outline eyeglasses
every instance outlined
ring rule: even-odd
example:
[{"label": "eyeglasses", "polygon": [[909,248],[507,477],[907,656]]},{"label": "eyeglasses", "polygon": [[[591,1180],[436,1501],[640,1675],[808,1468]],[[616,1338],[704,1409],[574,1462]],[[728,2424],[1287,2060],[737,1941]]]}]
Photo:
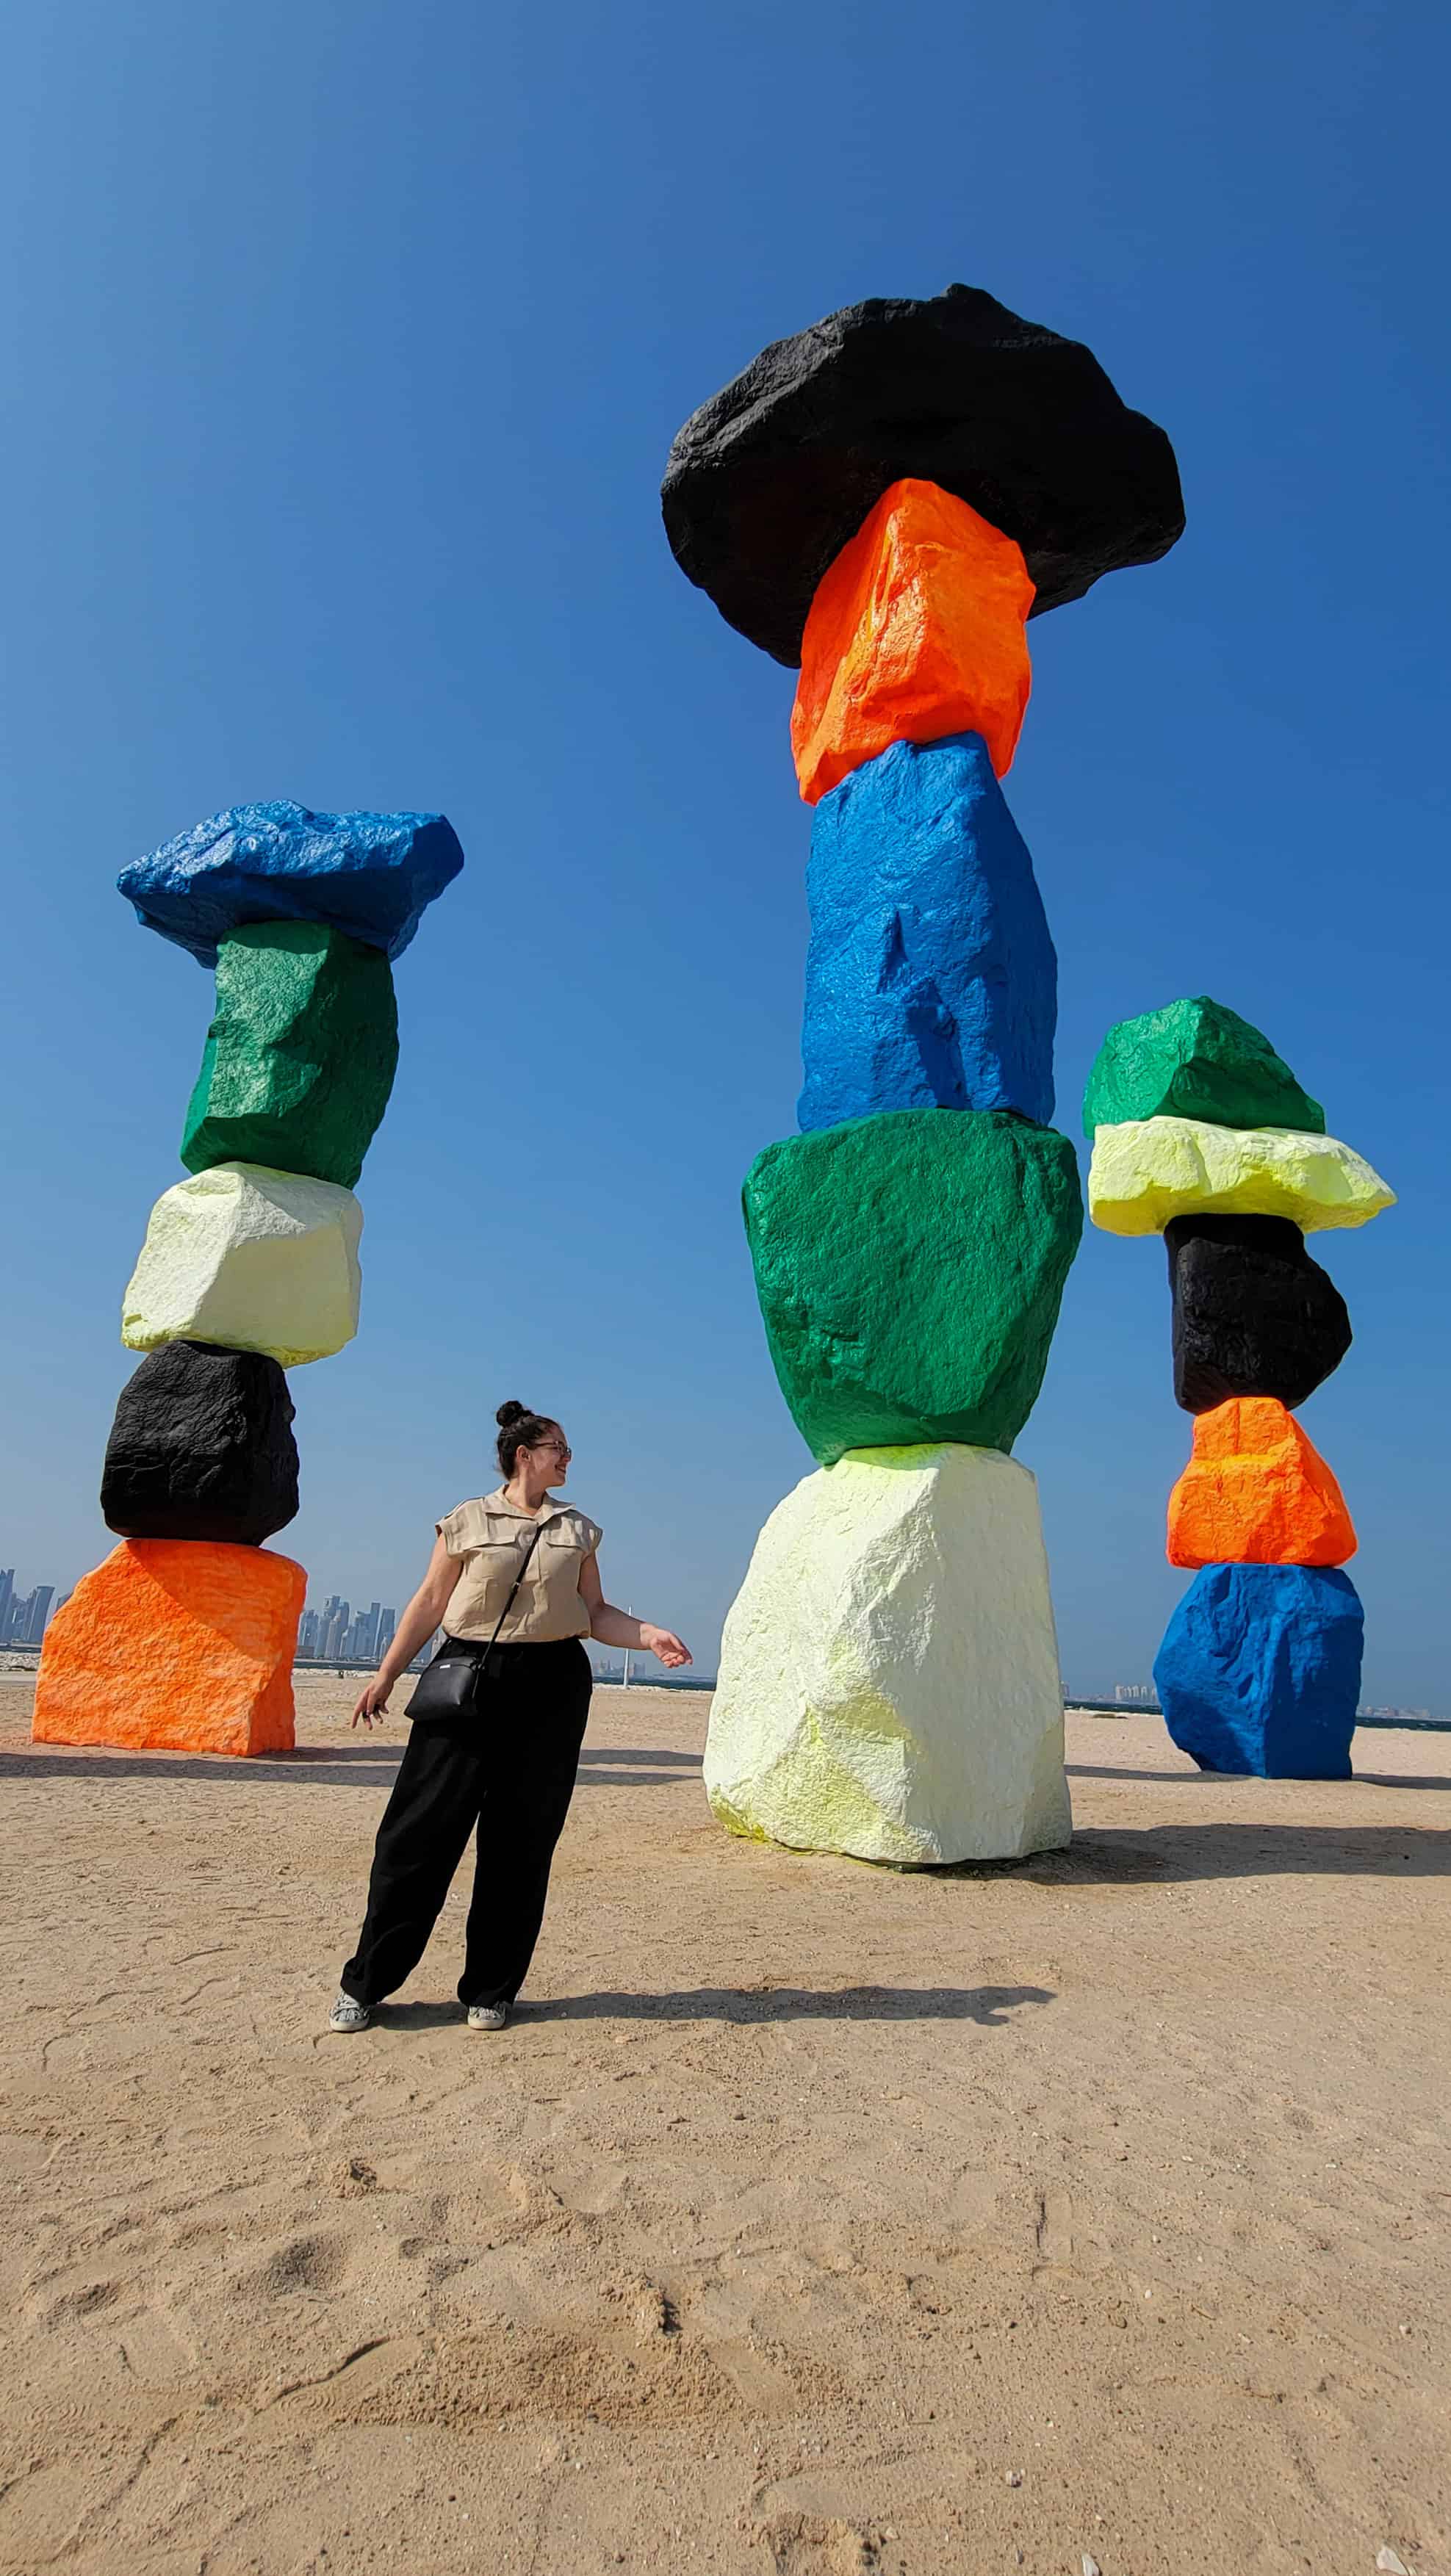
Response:
[{"label": "eyeglasses", "polygon": [[562,1458],[568,1460],[573,1456],[572,1448],[568,1444],[560,1440],[551,1440],[540,1443],[532,1444],[537,1448],[551,1451]]}]

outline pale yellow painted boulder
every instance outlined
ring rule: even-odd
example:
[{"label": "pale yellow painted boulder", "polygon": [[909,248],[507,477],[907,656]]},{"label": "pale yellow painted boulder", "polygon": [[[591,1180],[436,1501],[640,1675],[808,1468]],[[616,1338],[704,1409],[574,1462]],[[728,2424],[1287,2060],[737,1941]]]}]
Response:
[{"label": "pale yellow painted boulder", "polygon": [[166,1191],[152,1211],[146,1238],[123,1302],[122,1342],[144,1352],[181,1338],[266,1353],[288,1368],[329,1355],[343,1347],[357,1331],[361,1282],[358,1253],[363,1214],[354,1193],[342,1186],[250,1164],[222,1163]]},{"label": "pale yellow painted boulder", "polygon": [[1062,1686],[1034,1476],[998,1451],[939,1445],[854,1451],[805,1479],[775,1510],[759,1537],[745,1581],[727,1619],[705,1755],[704,1780],[714,1814],[734,1831],[788,1845],[910,1866],[1013,1857],[1066,1844],[1072,1826],[1064,1771]]},{"label": "pale yellow painted boulder", "polygon": [[1091,1222],[1110,1233],[1131,1237],[1160,1233],[1173,1218],[1194,1213],[1261,1215],[1288,1218],[1305,1231],[1361,1226],[1395,1203],[1395,1194],[1362,1157],[1334,1137],[1286,1128],[1237,1129],[1195,1119],[1163,1116],[1097,1127],[1087,1188]]}]

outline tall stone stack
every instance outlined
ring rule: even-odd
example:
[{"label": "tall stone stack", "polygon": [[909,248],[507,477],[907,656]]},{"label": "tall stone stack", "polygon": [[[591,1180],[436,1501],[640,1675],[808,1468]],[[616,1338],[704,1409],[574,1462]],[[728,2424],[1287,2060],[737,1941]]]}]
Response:
[{"label": "tall stone stack", "polygon": [[1338,1366],[1353,1338],[1344,1299],[1304,1244],[1306,1232],[1364,1225],[1395,1196],[1359,1154],[1325,1133],[1325,1115],[1260,1031],[1211,998],[1198,996],[1117,1025],[1108,1033],[1086,1086],[1083,1123],[1094,1144],[1088,1192],[1092,1221],[1113,1234],[1164,1236],[1168,1256],[1175,1400],[1194,1417],[1193,1455],[1169,1498],[1168,1561],[1196,1574],[1172,1616],[1153,1671],[1172,1740],[1206,1769],[1276,1777],[1347,1778],[1359,1695],[1363,1629],[1362,1607],[1344,1567],[1358,1541],[1336,1479],[1295,1418],[1295,1411]]},{"label": "tall stone stack", "polygon": [[216,815],[123,872],[118,884],[141,920],[215,970],[216,1006],[183,1128],[181,1158],[191,1174],[157,1201],[123,1305],[122,1342],[147,1355],[121,1394],[102,1470],[102,1514],[121,1542],[77,1587],[45,1635],[32,1727],[36,1739],[251,1755],[293,1744],[292,1664],[306,1581],[302,1567],[262,1545],[298,1512],[298,1459],[286,1370],[340,1350],[358,1329],[362,1212],[353,1190],[391,1090],[399,1046],[391,963],[411,940],[423,910],[464,864],[453,828],[438,814],[321,814],[276,801]]},{"label": "tall stone stack", "polygon": [[1015,1855],[1068,1839],[1060,1673],[1034,1478],[1008,1454],[1035,1401],[1083,1218],[1074,1152],[1052,1126],[1057,964],[1030,858],[1001,793],[1029,695],[1028,617],[1081,596],[1104,571],[1161,557],[1184,525],[1176,467],[1164,432],[1124,405],[1087,349],[1018,318],[982,291],[956,285],[936,299],[864,302],[770,348],[689,420],[673,444],[661,500],[680,566],[748,638],[800,674],[791,729],[799,786],[814,812],[799,1134],[764,1149],[744,1183],[746,1225],[770,1352],[786,1402],[819,1465],[769,1518],[726,1626],[705,1764],[713,1810],[740,1833],[906,1865]]}]

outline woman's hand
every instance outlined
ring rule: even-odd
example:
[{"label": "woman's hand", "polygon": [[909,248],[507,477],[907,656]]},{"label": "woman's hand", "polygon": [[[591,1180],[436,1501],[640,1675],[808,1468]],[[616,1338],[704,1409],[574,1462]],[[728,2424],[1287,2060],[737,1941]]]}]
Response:
[{"label": "woman's hand", "polygon": [[384,1716],[393,1685],[391,1680],[386,1681],[378,1674],[364,1687],[353,1712],[351,1724],[355,1729],[360,1720],[370,1729],[375,1719]]},{"label": "woman's hand", "polygon": [[688,1664],[692,1661],[691,1654],[678,1635],[667,1629],[642,1621],[640,1625],[640,1641],[642,1646],[652,1652],[669,1670]]}]

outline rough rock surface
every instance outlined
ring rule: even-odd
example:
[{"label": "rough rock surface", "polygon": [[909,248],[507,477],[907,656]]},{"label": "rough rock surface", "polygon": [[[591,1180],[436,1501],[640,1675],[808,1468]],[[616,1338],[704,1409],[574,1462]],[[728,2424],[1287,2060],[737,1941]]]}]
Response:
[{"label": "rough rock surface", "polygon": [[943,1441],[1008,1451],[1038,1396],[1064,1283],[1082,1228],[1076,1159],[1065,1137],[1002,1112],[911,1110],[857,1120],[768,1146],[747,1175],[743,1199],[758,1293],[777,1379],[803,1437],[820,1463],[830,1465],[848,1449]]},{"label": "rough rock surface", "polygon": [[1232,1562],[1336,1566],[1354,1555],[1358,1541],[1335,1475],[1288,1410],[1273,1397],[1234,1398],[1195,1419],[1192,1458],[1175,1484],[1169,1500],[1167,1551],[1170,1563],[1190,1568]]},{"label": "rough rock surface", "polygon": [[442,815],[415,813],[318,814],[286,799],[245,805],[210,817],[122,871],[117,884],[143,923],[185,948],[209,968],[217,963],[218,943],[243,925],[297,919],[331,927],[396,959],[413,937],[424,909],[461,870],[464,856],[452,827]]},{"label": "rough rock surface", "polygon": [[338,1351],[356,1333],[361,1286],[358,1251],[363,1212],[351,1192],[331,1183],[238,1162],[215,1167],[164,1192],[152,1211],[147,1234],[123,1302],[122,1342],[143,1352],[174,1340],[195,1339],[226,1348],[266,1353],[286,1368]]},{"label": "rough rock surface", "polygon": [[713,1812],[734,1831],[804,1848],[908,1865],[1011,1857],[1068,1843],[1071,1818],[1063,1768],[1063,1708],[1056,1640],[1034,1477],[992,1450],[935,1446],[870,1450],[807,1477],[771,1514],[726,1624],[705,1756],[705,1783]]},{"label": "rough rock surface", "polygon": [[248,925],[219,944],[215,1010],[184,1128],[180,1159],[195,1173],[225,1161],[245,1161],[353,1187],[389,1098],[398,1058],[397,1012],[391,968],[383,952],[314,922]]},{"label": "rough rock surface", "polygon": [[122,1391],[105,1456],[100,1501],[106,1525],[123,1536],[257,1546],[296,1517],[299,1505],[297,1448],[292,1429],[294,1410],[282,1369],[269,1356],[175,1340],[146,1357]]},{"label": "rough rock surface", "polygon": [[1034,594],[1019,547],[961,501],[932,484],[909,480],[892,485],[824,576],[807,620],[791,726],[793,753],[802,798],[813,805],[840,780],[897,741],[928,742],[966,731],[983,736],[997,776],[1005,776],[1014,755],[1030,691],[1031,673],[1025,626]]},{"label": "rough rock surface", "polygon": [[1058,964],[1029,854],[1008,809],[983,740],[971,733],[924,745],[900,742],[847,777],[815,810],[807,884],[811,915],[802,1049],[805,1079],[797,1114],[803,1131],[885,1111],[920,1107],[1010,1109],[1045,1125],[1052,1117]]},{"label": "rough rock surface", "polygon": [[1351,1345],[1352,1331],[1345,1301],[1324,1270],[1310,1257],[1298,1226],[1283,1218],[1192,1215],[1171,1220],[1164,1230],[1173,1303],[1172,1342],[1175,1399],[1196,1416],[1236,1396],[1273,1395],[1289,1408],[1302,1403],[1338,1365]]},{"label": "rough rock surface", "polygon": [[294,1740],[292,1665],[307,1576],[293,1560],[258,1548],[172,1540],[124,1540],[97,1569],[83,1577],[45,1631],[31,1728],[36,1741],[251,1755],[291,1750]]},{"label": "rough rock surface", "polygon": [[798,663],[807,616],[821,578],[888,486],[905,477],[933,482],[962,499],[1022,548],[1040,612],[1080,597],[1102,573],[1161,558],[1181,534],[1185,516],[1173,451],[1163,430],[1124,404],[1087,348],[1013,314],[984,290],[955,284],[933,299],[868,299],[770,346],[686,422],[672,445],[661,493],[666,534],[683,572],[709,594],[727,621],[785,665]]},{"label": "rough rock surface", "polygon": [[1087,1183],[1092,1222],[1108,1232],[1133,1237],[1162,1232],[1174,1217],[1212,1213],[1288,1217],[1303,1231],[1358,1227],[1395,1203],[1395,1194],[1364,1159],[1337,1139],[1286,1129],[1245,1130],[1181,1118],[1159,1117],[1098,1128]]},{"label": "rough rock surface", "polygon": [[1170,1736],[1202,1769],[1267,1777],[1342,1780],[1351,1776],[1350,1748],[1359,1700],[1363,1639],[1363,1610],[1350,1578],[1336,1569],[1236,1564],[1208,1566],[1195,1577],[1174,1611],[1154,1666],[1155,1682]]},{"label": "rough rock surface", "polygon": [[1162,1009],[1117,1024],[1108,1031],[1089,1076],[1084,1097],[1084,1133],[1092,1140],[1098,1126],[1165,1116],[1203,1120],[1239,1129],[1282,1128],[1324,1134],[1326,1122],[1322,1106],[1308,1095],[1262,1033],[1225,1006],[1204,996],[1179,1000]]}]

